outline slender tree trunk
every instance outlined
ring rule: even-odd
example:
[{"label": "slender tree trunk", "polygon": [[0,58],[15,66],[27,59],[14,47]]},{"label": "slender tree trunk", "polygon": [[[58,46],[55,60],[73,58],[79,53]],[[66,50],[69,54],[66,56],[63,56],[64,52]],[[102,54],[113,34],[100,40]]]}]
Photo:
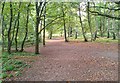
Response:
[{"label": "slender tree trunk", "polygon": [[[35,37],[36,38],[35,45],[35,54],[39,54],[39,25],[42,13],[45,5],[46,5],[46,0],[44,4],[41,0],[41,3],[40,1],[38,6],[38,2],[34,3],[36,4],[36,23],[35,34],[36,32]],[[43,3],[43,7],[42,5]],[[40,9],[41,9],[41,10],[40,11]]]},{"label": "slender tree trunk", "polygon": [[[107,30],[106,25],[105,27],[106,22],[106,18],[107,17],[103,16],[103,24],[102,22],[103,30],[103,38],[104,36],[104,35]],[[104,10],[104,14],[106,14],[105,8]],[[106,3],[104,3],[104,4],[106,8]]]},{"label": "slender tree trunk", "polygon": [[4,27],[5,29],[4,24],[4,17],[3,13],[5,4],[5,2],[3,2],[2,7],[2,13],[1,11],[2,19],[2,52],[3,52],[5,47],[4,44],[5,44],[4,41],[5,41],[4,38]]},{"label": "slender tree trunk", "polygon": [[84,28],[82,22],[80,10],[80,7],[79,10],[79,17],[82,30],[83,38],[84,36],[84,41],[87,42],[88,41],[85,35]]},{"label": "slender tree trunk", "polygon": [[16,25],[18,21],[18,16],[17,19],[15,21],[13,32],[11,43],[12,44],[14,38]]},{"label": "slender tree trunk", "polygon": [[109,29],[110,25],[109,26],[110,23],[108,22],[110,22],[108,17],[107,24],[107,38],[110,38],[110,33]]},{"label": "slender tree trunk", "polygon": [[75,39],[77,39],[77,32],[75,32]]},{"label": "slender tree trunk", "polygon": [[66,31],[66,27],[65,16],[63,5],[63,2],[62,4],[62,8],[63,18],[64,28],[64,32],[65,42],[68,42],[67,37]]},{"label": "slender tree trunk", "polygon": [[95,41],[97,37],[97,29],[94,34],[95,35],[93,41]]},{"label": "slender tree trunk", "polygon": [[29,7],[31,3],[29,3],[27,9],[27,17],[26,26],[25,30],[26,28],[25,36],[22,43],[21,47],[21,51],[20,49],[21,53],[24,49],[24,44],[28,34],[28,28],[29,16]]},{"label": "slender tree trunk", "polygon": [[[17,17],[15,21],[13,32],[12,41],[11,39],[11,44],[12,44],[14,37],[16,25],[19,19],[20,8],[21,6],[21,1],[19,4],[19,9]],[[17,38],[16,37],[16,39],[17,39]]]},{"label": "slender tree trunk", "polygon": [[102,16],[100,19],[100,36],[103,37],[103,32],[102,27],[103,29],[102,22]]},{"label": "slender tree trunk", "polygon": [[70,37],[72,37],[72,27],[70,27]]},{"label": "slender tree trunk", "polygon": [[70,23],[70,15],[69,17],[69,21],[68,32],[68,37],[70,37],[70,26],[71,28]]},{"label": "slender tree trunk", "polygon": [[38,31],[40,18],[39,17],[39,13],[38,2],[36,2],[36,28],[35,29],[36,33],[35,37],[36,36],[35,49],[35,54],[39,54],[39,35]]},{"label": "slender tree trunk", "polygon": [[50,32],[50,39],[52,39],[52,29]]},{"label": "slender tree trunk", "polygon": [[8,51],[9,55],[11,52],[11,30],[12,26],[13,14],[12,6],[12,2],[10,2],[10,25],[8,31]]},{"label": "slender tree trunk", "polygon": [[46,26],[45,28],[46,24],[45,22],[46,16],[46,7],[45,5],[44,16],[44,23],[43,36],[43,44],[45,47],[45,30]]},{"label": "slender tree trunk", "polygon": [[[40,36],[40,43],[42,43],[42,37],[41,30],[39,34]],[[42,20],[39,22],[41,23],[40,26],[40,31],[42,28]]]},{"label": "slender tree trunk", "polygon": [[91,35],[91,42],[93,39],[93,35],[91,25],[91,21],[89,11],[90,2],[86,2],[88,3],[87,9],[88,17],[88,24],[90,29]]},{"label": "slender tree trunk", "polygon": [[107,38],[110,38],[110,33],[108,28],[107,34]]},{"label": "slender tree trunk", "polygon": [[70,27],[68,27],[68,37],[70,37]]},{"label": "slender tree trunk", "polygon": [[[18,43],[17,36],[18,38],[19,27],[20,15],[20,10],[18,13],[18,20],[16,32],[15,37],[15,46],[17,52],[18,50]],[[20,1],[19,7],[20,9],[21,3]]]},{"label": "slender tree trunk", "polygon": [[[96,18],[95,16],[95,21],[96,29],[94,33],[94,36],[93,41],[95,41],[97,37],[98,27],[98,23]],[[95,3],[93,1],[94,7],[94,12],[95,10]]]},{"label": "slender tree trunk", "polygon": [[113,40],[117,39],[116,38],[116,34],[113,32],[112,31],[113,36]]}]

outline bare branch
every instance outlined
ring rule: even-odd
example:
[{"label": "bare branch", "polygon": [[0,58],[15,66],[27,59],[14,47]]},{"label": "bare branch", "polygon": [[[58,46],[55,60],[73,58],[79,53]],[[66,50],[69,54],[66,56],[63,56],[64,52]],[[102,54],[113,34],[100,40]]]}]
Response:
[{"label": "bare branch", "polygon": [[112,10],[119,11],[120,9],[120,8],[112,8],[99,6],[92,6],[89,8],[94,8],[94,7],[96,8],[100,8]]},{"label": "bare branch", "polygon": [[90,11],[90,12],[98,15],[103,16],[114,19],[119,20],[120,20],[120,18],[118,17],[111,16],[106,14],[104,14],[94,11]]}]

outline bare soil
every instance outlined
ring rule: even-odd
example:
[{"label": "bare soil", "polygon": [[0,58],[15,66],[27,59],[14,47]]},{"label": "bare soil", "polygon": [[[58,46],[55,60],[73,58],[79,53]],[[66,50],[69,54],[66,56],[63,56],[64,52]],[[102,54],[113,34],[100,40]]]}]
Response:
[{"label": "bare soil", "polygon": [[[32,65],[32,67],[27,69],[23,72],[22,76],[13,79],[11,80],[24,81],[86,81],[90,80],[91,81],[117,81],[118,79],[118,45],[116,44],[110,43],[110,44],[90,42],[64,42],[64,40],[62,39],[53,39],[51,40],[47,40],[46,46],[45,47],[41,47],[40,51],[40,55],[39,56],[38,55],[36,60]],[[25,50],[29,52],[34,52],[34,47],[30,47]]]}]

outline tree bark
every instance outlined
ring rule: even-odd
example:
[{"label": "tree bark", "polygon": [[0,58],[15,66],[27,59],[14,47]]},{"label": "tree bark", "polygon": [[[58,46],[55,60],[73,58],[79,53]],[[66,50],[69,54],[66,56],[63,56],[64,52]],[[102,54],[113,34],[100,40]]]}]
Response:
[{"label": "tree bark", "polygon": [[[18,43],[17,36],[18,38],[19,27],[20,15],[20,10],[18,13],[18,20],[16,32],[15,37],[15,48],[17,52],[18,50]],[[20,1],[19,7],[20,9],[21,3]]]},{"label": "tree bark", "polygon": [[103,33],[102,26],[102,16],[100,19],[100,28],[99,26],[100,30],[100,36],[103,37]]},{"label": "tree bark", "polygon": [[107,34],[107,38],[110,38],[110,33],[108,28]]},{"label": "tree bark", "polygon": [[113,40],[117,39],[116,38],[116,34],[113,32],[112,31],[113,36]]},{"label": "tree bark", "polygon": [[[82,30],[82,32],[84,39],[85,42],[88,42],[87,38],[86,38],[83,25],[81,17],[80,8],[79,9],[79,17]],[[80,7],[80,6],[79,5],[79,7]]]},{"label": "tree bark", "polygon": [[[35,2],[36,6],[36,22],[35,35],[36,40],[35,43],[35,54],[39,54],[39,35],[41,32],[42,31],[39,32],[39,25],[42,13],[45,5],[46,5],[46,0],[45,1],[45,2],[41,1],[41,3],[40,1],[38,6],[38,2]],[[43,6],[42,7],[42,5],[43,5]]]},{"label": "tree bark", "polygon": [[25,30],[26,28],[25,36],[22,43],[21,48],[21,50],[19,51],[23,52],[24,48],[24,44],[28,34],[28,28],[29,16],[29,8],[31,3],[29,3],[27,9],[27,17],[26,26]]},{"label": "tree bark", "polygon": [[70,27],[70,37],[72,37],[72,27]]},{"label": "tree bark", "polygon": [[46,17],[46,7],[45,5],[44,16],[44,23],[43,36],[43,44],[45,47],[45,31],[46,25],[45,21]]},{"label": "tree bark", "polygon": [[38,31],[40,18],[39,17],[39,13],[38,2],[36,2],[36,28],[35,29],[36,33],[35,37],[36,36],[35,49],[35,54],[39,54],[39,36]]},{"label": "tree bark", "polygon": [[5,29],[4,24],[4,15],[3,14],[5,3],[4,1],[2,5],[2,10],[1,14],[2,18],[2,52],[3,52],[5,47],[4,44],[5,44],[4,41],[5,41],[4,38],[4,27]]},{"label": "tree bark", "polygon": [[[42,43],[42,36],[41,31],[39,32],[40,38],[40,43]],[[40,31],[42,28],[43,23],[42,25],[42,19],[40,22]]]},{"label": "tree bark", "polygon": [[11,30],[12,26],[13,14],[12,6],[12,2],[10,2],[10,25],[8,31],[8,51],[9,55],[11,52]]},{"label": "tree bark", "polygon": [[93,35],[91,25],[90,13],[89,12],[90,2],[86,2],[88,3],[87,9],[88,17],[88,24],[90,29],[91,37],[91,42],[93,39]]},{"label": "tree bark", "polygon": [[64,34],[65,42],[68,42],[67,37],[66,31],[66,27],[65,16],[63,5],[63,2],[62,4],[62,8],[63,18],[64,30]]},{"label": "tree bark", "polygon": [[68,27],[68,37],[70,37],[70,27]]},{"label": "tree bark", "polygon": [[50,32],[50,39],[52,39],[52,29]]},{"label": "tree bark", "polygon": [[75,39],[77,39],[77,32],[75,32]]},{"label": "tree bark", "polygon": [[21,5],[21,1],[19,4],[19,9],[17,17],[15,21],[13,32],[12,41],[11,39],[11,44],[12,44],[14,37],[16,25],[19,19],[19,13]]},{"label": "tree bark", "polygon": [[[96,29],[94,33],[94,36],[93,40],[94,42],[97,38],[98,27],[98,23],[96,18],[95,16],[95,21]],[[95,3],[93,1],[94,7],[94,12],[95,10]]]}]

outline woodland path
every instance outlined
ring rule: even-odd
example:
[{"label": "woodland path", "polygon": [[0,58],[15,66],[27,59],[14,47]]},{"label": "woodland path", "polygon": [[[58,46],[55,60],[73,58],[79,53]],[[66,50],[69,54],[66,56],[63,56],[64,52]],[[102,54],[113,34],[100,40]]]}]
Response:
[{"label": "woodland path", "polygon": [[[82,42],[71,42],[65,43],[64,40],[60,39],[51,39],[53,40],[48,40],[46,44],[46,47],[42,47],[40,50],[41,54],[40,53],[39,59],[34,62],[31,68],[27,69],[22,75],[21,77],[15,79],[13,80],[28,81],[75,81],[85,81],[89,80],[102,81],[106,80],[109,81],[114,80],[115,82],[118,78],[118,49],[117,44],[106,44],[102,43]],[[32,47],[25,49],[29,52],[34,52],[33,47]]]}]

